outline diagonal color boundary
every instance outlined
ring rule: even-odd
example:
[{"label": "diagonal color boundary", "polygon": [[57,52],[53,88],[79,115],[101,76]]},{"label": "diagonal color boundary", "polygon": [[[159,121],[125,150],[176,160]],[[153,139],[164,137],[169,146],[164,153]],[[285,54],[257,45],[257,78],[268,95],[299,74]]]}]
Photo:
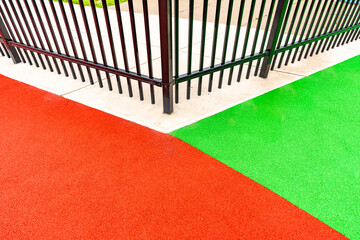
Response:
[{"label": "diagonal color boundary", "polygon": [[328,226],[264,187],[178,139],[85,106],[5,77],[0,75],[0,239],[232,239],[345,239],[345,237]]},{"label": "diagonal color boundary", "polygon": [[351,59],[253,99],[208,118],[176,131],[171,134],[181,139],[263,185],[352,239],[360,239],[360,95],[360,55]]}]

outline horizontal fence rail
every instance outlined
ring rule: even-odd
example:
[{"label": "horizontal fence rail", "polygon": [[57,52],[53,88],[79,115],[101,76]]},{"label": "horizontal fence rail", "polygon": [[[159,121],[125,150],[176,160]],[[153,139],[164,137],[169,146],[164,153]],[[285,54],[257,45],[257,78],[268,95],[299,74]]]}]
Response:
[{"label": "horizontal fence rail", "polygon": [[181,98],[190,99],[193,94],[200,96],[205,92],[210,92],[254,76],[267,77],[270,71],[290,64],[356,40],[360,39],[360,0],[345,1],[335,0],[131,0],[124,1],[114,0],[112,6],[105,0],[98,1],[90,0],[90,5],[85,7],[85,1],[79,0],[77,5],[71,0],[0,0],[0,55],[9,57],[16,63],[22,62],[94,85],[132,97],[137,96],[141,101],[148,98],[153,105],[158,97],[162,98],[164,113],[173,113],[173,103],[179,103]]}]

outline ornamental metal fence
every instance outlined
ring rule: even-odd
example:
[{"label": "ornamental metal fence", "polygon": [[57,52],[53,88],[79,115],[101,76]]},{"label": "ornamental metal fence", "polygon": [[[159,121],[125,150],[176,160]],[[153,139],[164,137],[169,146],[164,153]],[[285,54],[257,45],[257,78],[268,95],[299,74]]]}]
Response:
[{"label": "ornamental metal fence", "polygon": [[200,96],[205,91],[211,92],[216,88],[222,88],[224,84],[231,85],[251,76],[268,77],[269,71],[331,49],[359,39],[360,35],[360,0],[347,1],[329,0],[162,0],[129,0],[123,3],[115,0],[112,6],[105,0],[98,1],[90,0],[90,6],[85,6],[83,0],[78,0],[76,5],[72,0],[45,1],[41,0],[1,0],[0,9],[0,55],[10,57],[14,63],[26,63],[86,82],[113,90],[114,85],[120,94],[126,93],[133,98],[135,90],[141,101],[148,95],[151,103],[155,103],[155,91],[160,90],[164,112],[169,114],[173,112],[173,103],[179,103],[182,87],[186,99],[190,99],[193,91]]}]

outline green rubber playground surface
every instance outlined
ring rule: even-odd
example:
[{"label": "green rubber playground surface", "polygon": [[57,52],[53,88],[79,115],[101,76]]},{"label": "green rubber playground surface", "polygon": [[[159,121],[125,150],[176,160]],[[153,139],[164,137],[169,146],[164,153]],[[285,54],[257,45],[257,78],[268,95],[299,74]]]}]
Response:
[{"label": "green rubber playground surface", "polygon": [[352,239],[360,239],[360,55],[344,62],[324,70],[231,108],[225,111],[178,130],[171,134],[181,139],[268,188],[343,234]]}]

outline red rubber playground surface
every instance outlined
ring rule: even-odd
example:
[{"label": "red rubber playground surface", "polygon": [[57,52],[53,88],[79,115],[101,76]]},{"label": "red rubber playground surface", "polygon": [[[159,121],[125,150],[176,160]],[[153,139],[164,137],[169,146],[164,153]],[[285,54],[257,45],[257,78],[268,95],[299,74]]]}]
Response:
[{"label": "red rubber playground surface", "polygon": [[0,239],[345,239],[344,236],[271,191],[184,142],[167,134],[163,134],[46,92],[0,75]]}]

